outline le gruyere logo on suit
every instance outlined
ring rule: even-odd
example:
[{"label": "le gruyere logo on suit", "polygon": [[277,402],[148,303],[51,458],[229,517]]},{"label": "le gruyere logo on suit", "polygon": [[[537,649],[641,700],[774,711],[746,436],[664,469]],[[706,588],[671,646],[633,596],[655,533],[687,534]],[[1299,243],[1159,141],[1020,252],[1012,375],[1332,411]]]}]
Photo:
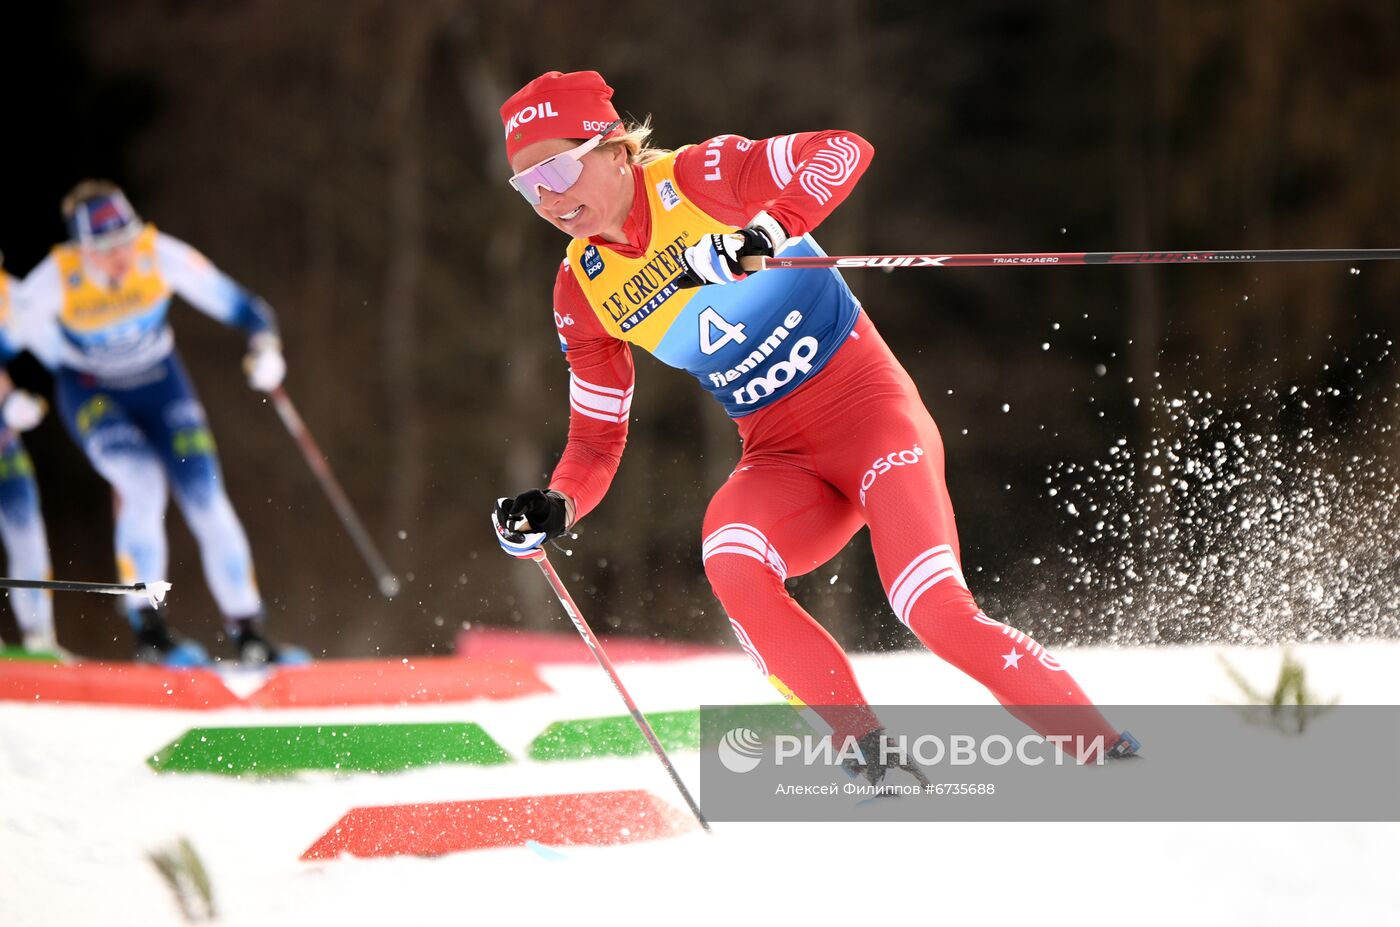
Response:
[{"label": "le gruyere logo on suit", "polygon": [[684,273],[685,266],[681,256],[690,233],[683,232],[672,241],[656,251],[651,258],[618,289],[603,299],[601,303],[622,331],[626,332],[640,323],[680,289],[675,280]]}]

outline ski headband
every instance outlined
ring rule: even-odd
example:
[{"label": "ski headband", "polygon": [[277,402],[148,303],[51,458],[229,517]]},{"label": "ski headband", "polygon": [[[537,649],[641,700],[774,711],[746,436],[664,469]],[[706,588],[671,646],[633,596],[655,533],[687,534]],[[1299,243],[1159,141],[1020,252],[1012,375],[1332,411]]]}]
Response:
[{"label": "ski headband", "polygon": [[[509,98],[502,106],[500,112],[504,127],[507,157],[512,158],[522,149],[536,142],[549,139],[588,139],[621,119],[611,102],[613,90],[596,71],[561,72],[550,71],[531,81]],[[620,134],[623,130],[620,125],[610,135]]]},{"label": "ski headband", "polygon": [[68,228],[71,239],[87,247],[100,248],[115,246],[134,239],[141,232],[142,221],[121,191],[94,196],[77,203],[68,219]]}]

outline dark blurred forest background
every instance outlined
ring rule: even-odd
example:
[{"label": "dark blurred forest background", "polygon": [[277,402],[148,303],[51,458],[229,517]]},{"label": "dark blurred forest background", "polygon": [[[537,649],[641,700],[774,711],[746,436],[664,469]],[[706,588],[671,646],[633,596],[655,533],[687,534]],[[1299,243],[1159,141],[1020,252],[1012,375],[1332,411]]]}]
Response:
[{"label": "dark blurred forest background", "polygon": [[[211,416],[232,497],[248,528],[275,634],[331,656],[447,651],[464,623],[558,629],[560,615],[536,569],[501,555],[486,520],[495,497],[544,483],[567,433],[567,370],[551,328],[550,284],[566,243],[509,189],[497,107],[516,87],[545,70],[599,69],[614,87],[620,112],[655,118],[656,141],[669,148],[728,132],[758,137],[839,126],[863,134],[878,152],[860,187],[816,234],[829,253],[1400,247],[1400,4],[1362,0],[875,2],[729,4],[274,0],[53,0],[6,10],[0,243],[12,273],[24,275],[62,235],[59,198],[84,175],[117,179],[145,218],[196,246],[279,311],[289,365],[287,388],[406,589],[384,602],[271,407],[243,381],[241,337],[181,305],[172,311],[178,342]],[[1162,412],[1168,398],[1209,395],[1226,419],[1264,394],[1279,397],[1279,415],[1250,417],[1248,431],[1308,436],[1339,453],[1295,467],[1364,457],[1378,507],[1394,504],[1395,368],[1386,350],[1400,320],[1400,265],[1294,265],[851,272],[847,279],[919,385],[944,434],[969,581],[986,610],[1052,642],[1134,637],[1133,622],[1100,620],[1130,598],[1101,603],[1069,574],[1096,554],[1051,487],[1057,473],[1092,473],[1106,454],[1169,446],[1186,419]],[[629,449],[610,496],[584,524],[562,573],[598,630],[710,642],[727,640],[727,623],[705,584],[699,554],[703,507],[739,455],[732,424],[685,375],[640,357]],[[52,416],[27,438],[38,472],[58,577],[112,579],[110,495]],[[789,585],[843,642],[859,650],[904,645],[862,535],[831,565]],[[193,541],[172,506],[172,622],[208,644],[219,626]],[[82,654],[125,657],[130,635],[109,602],[59,596],[59,640]],[[1225,616],[1219,596],[1175,601],[1199,628],[1249,621],[1247,601]],[[1392,512],[1358,521],[1385,558]],[[21,385],[52,392],[42,369],[22,359],[14,371]],[[1400,578],[1381,562],[1367,584],[1383,600]],[[1171,495],[1143,517],[1182,521]],[[1271,556],[1268,544],[1236,553],[1252,562]],[[1187,639],[1167,621],[1150,637]]]}]

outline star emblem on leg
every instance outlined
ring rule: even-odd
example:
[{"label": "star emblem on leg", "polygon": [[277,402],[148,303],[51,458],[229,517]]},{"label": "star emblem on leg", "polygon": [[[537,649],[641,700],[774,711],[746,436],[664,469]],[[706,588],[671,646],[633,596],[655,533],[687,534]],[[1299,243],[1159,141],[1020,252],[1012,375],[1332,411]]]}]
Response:
[{"label": "star emblem on leg", "polygon": [[1023,655],[1013,647],[1009,653],[1001,656],[1004,661],[1003,669],[1010,668],[1015,668],[1019,669],[1019,660]]}]

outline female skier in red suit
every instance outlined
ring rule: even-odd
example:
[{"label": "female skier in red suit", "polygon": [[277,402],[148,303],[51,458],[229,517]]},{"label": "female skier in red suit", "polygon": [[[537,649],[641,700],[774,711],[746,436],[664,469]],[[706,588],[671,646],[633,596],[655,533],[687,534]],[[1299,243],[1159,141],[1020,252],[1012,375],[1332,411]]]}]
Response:
[{"label": "female skier in red suit", "polygon": [[[625,443],[633,385],[632,343],[691,373],[733,416],[744,445],[740,462],[710,503],[703,525],[704,569],[741,645],[790,703],[813,709],[841,744],[849,736],[865,747],[881,732],[840,646],[784,588],[784,580],[814,570],[834,556],[864,524],[868,526],[879,572],[895,614],[930,650],[985,685],[1003,705],[1043,735],[1078,735],[1116,755],[1131,753],[1137,744],[1108,725],[1071,676],[1036,640],[983,614],[966,586],[944,473],[942,438],[910,379],[836,270],[780,270],[745,275],[744,256],[822,254],[809,234],[847,196],[871,161],[873,146],[850,131],[807,132],[756,140],[728,134],[672,152],[648,147],[649,126],[623,126],[611,102],[612,90],[596,72],[547,73],[522,88],[501,107],[513,184],[541,217],[572,238],[554,287],[554,320],[571,371],[569,441],[548,486],[499,501],[494,520],[502,547],[521,556],[572,527],[601,501],[616,471]],[[859,771],[877,783],[885,771],[873,762]]]}]

